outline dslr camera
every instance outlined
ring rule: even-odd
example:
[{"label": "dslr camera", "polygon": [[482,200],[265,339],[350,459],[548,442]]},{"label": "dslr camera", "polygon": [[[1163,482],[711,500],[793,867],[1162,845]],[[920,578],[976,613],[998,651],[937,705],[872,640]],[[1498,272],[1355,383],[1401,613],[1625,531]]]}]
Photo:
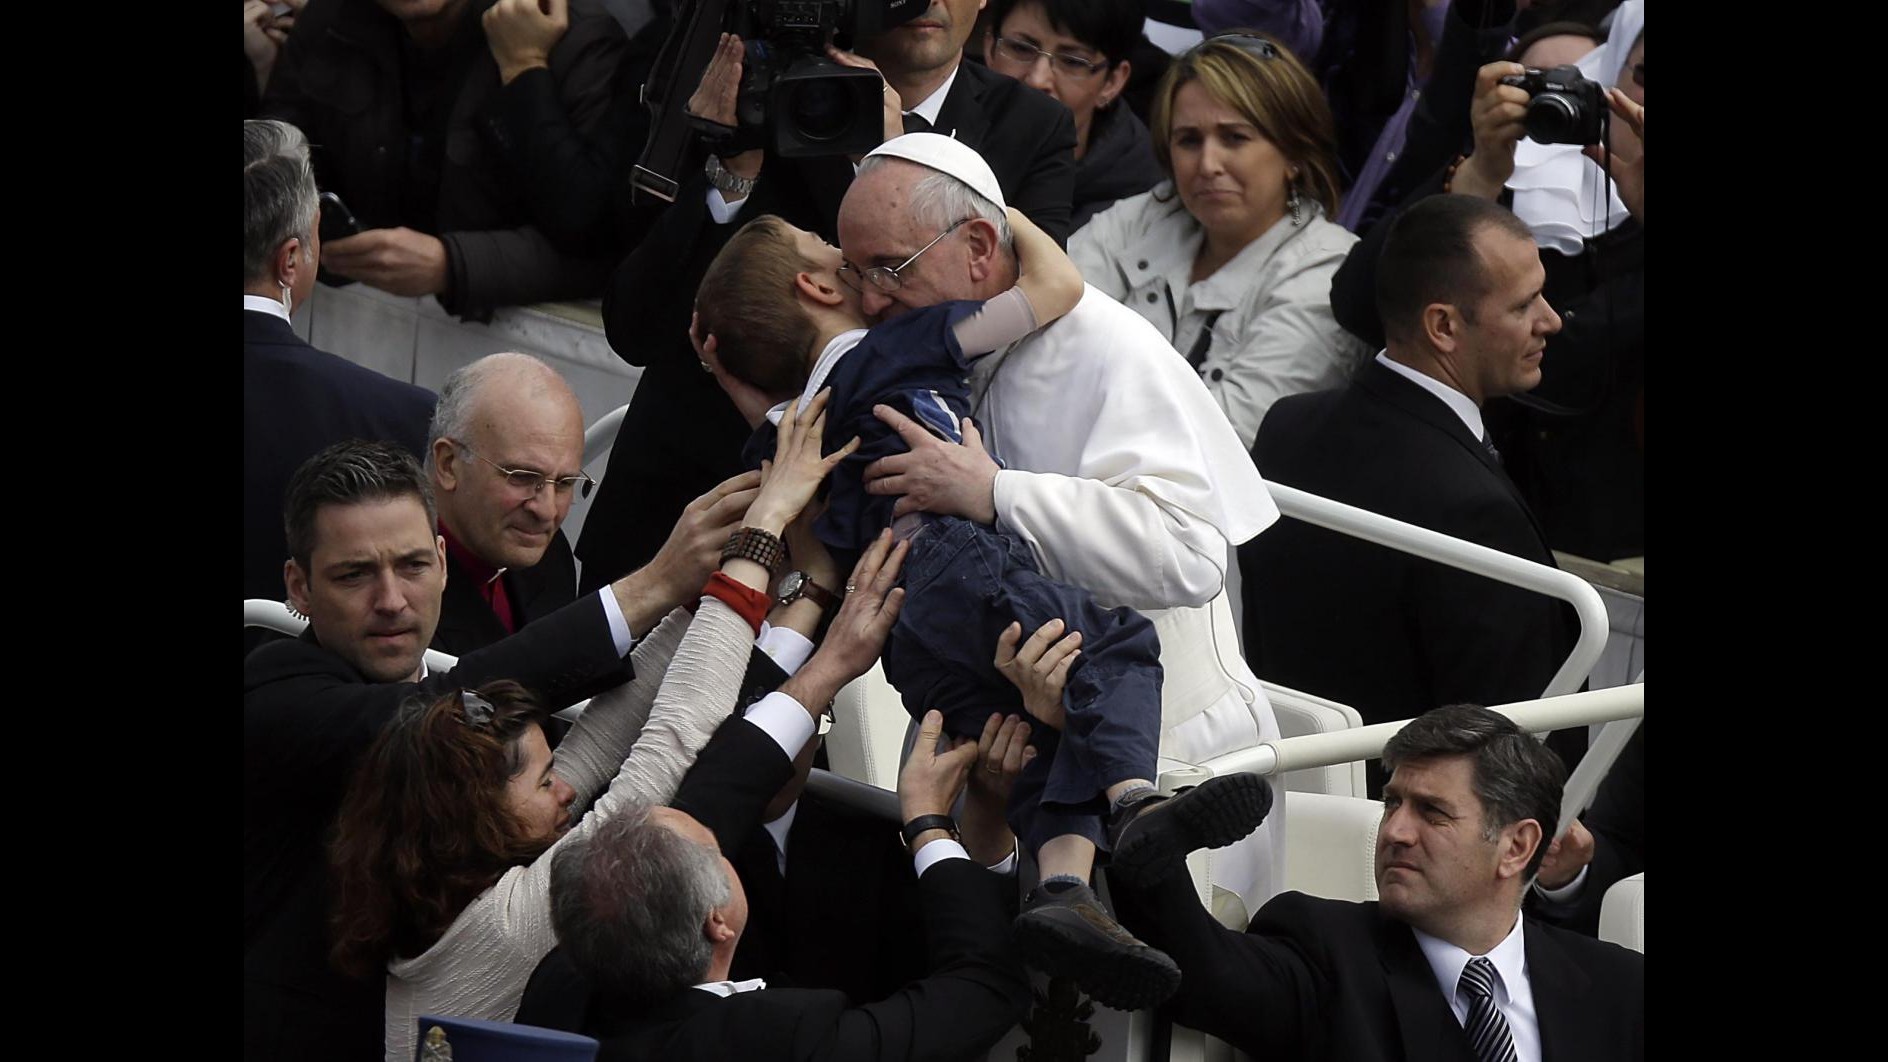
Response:
[{"label": "dslr camera", "polygon": [[[824,55],[828,43],[851,49],[861,40],[914,19],[928,8],[930,0],[691,0],[663,47],[642,98],[653,113],[650,137],[631,177],[635,189],[673,200],[693,139],[707,138],[719,153],[761,147],[778,158],[865,153],[884,141],[882,79],[875,71],[839,65]],[[683,113],[724,31],[736,34],[743,40],[742,77],[736,100],[737,126],[730,128]]]},{"label": "dslr camera", "polygon": [[1524,74],[1500,78],[1500,84],[1521,88],[1530,95],[1524,122],[1528,136],[1541,144],[1598,145],[1609,110],[1603,86],[1583,76],[1576,66],[1566,65],[1545,70],[1527,69]]}]

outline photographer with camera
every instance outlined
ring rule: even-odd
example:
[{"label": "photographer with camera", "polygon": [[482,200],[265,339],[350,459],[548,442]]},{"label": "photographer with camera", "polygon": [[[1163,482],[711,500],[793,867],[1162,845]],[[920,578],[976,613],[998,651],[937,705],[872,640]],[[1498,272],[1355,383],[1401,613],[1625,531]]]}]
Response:
[{"label": "photographer with camera", "polygon": [[[850,27],[884,23],[886,0],[822,0],[819,11],[839,31],[823,33],[818,54],[800,37],[787,46],[774,36],[740,37],[723,25],[713,25],[712,56],[699,80],[666,88],[696,122],[740,131],[689,152],[677,173],[674,200],[640,246],[617,268],[604,299],[603,317],[610,346],[627,362],[644,368],[577,548],[584,586],[600,585],[646,561],[662,543],[658,528],[705,488],[740,470],[739,450],[749,431],[701,365],[688,341],[689,313],[705,269],[735,230],[763,213],[835,241],[838,206],[855,176],[849,152],[781,155],[775,147],[806,129],[782,126],[783,115],[768,113],[758,136],[749,117],[755,94],[742,82],[757,55],[768,55],[790,75],[799,65],[821,65],[830,84],[847,89],[845,123],[851,131],[870,122],[858,98],[870,94],[882,116],[878,140],[924,126],[974,148],[988,161],[1007,200],[1060,243],[1066,243],[1074,193],[1074,125],[1069,110],[1038,91],[962,58],[984,0],[933,0],[908,21],[858,39],[855,54],[825,48],[836,40],[850,42]],[[734,19],[766,28],[761,16],[783,19],[779,7],[754,0],[731,0]],[[862,94],[839,70],[875,69],[884,81]]]},{"label": "photographer with camera", "polygon": [[[1628,0],[1617,9],[1607,43],[1570,66],[1535,71],[1509,61],[1482,66],[1470,112],[1473,148],[1416,190],[1402,207],[1434,194],[1467,194],[1502,202],[1527,224],[1539,248],[1546,274],[1545,297],[1565,322],[1544,353],[1541,385],[1525,396],[1489,406],[1488,430],[1507,470],[1557,550],[1601,561],[1644,555],[1644,144],[1644,0]],[[1395,212],[1363,236],[1333,280],[1331,303],[1339,324],[1369,342],[1382,344],[1383,330],[1375,301],[1377,259]]]}]

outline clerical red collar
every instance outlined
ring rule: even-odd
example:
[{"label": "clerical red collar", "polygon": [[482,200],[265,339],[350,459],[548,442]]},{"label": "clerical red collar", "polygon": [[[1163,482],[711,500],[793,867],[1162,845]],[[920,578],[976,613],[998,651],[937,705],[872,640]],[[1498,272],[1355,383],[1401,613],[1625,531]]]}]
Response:
[{"label": "clerical red collar", "polygon": [[438,529],[445,542],[447,550],[460,566],[478,585],[486,598],[490,597],[488,586],[506,570],[492,566],[474,554],[459,542],[442,520],[439,524]]}]

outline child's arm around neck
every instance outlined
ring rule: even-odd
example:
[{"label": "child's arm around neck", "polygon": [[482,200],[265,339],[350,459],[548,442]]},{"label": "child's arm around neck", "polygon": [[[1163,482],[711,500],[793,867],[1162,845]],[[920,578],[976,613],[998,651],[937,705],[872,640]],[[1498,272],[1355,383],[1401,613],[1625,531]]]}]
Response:
[{"label": "child's arm around neck", "polygon": [[1085,286],[1081,273],[1053,238],[1012,207],[1009,212],[1020,279],[1010,290],[984,302],[982,309],[958,322],[955,328],[956,338],[966,357],[974,358],[1008,345],[1070,312],[1081,299]]}]

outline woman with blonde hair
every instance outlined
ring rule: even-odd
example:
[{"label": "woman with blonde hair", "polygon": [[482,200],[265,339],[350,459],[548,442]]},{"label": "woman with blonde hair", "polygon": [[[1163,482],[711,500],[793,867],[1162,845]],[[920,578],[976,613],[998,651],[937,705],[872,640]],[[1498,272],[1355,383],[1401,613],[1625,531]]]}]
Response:
[{"label": "woman with blonde hair", "polygon": [[1340,386],[1366,352],[1362,343],[1341,330],[1331,315],[1329,281],[1357,238],[1330,220],[1340,201],[1332,117],[1317,84],[1299,60],[1267,34],[1236,31],[1211,37],[1173,61],[1155,92],[1152,129],[1155,152],[1168,178],[1149,192],[1119,202],[1072,236],[1068,250],[1088,281],[1142,314],[1195,366],[1248,448],[1270,404],[1285,395]]}]

